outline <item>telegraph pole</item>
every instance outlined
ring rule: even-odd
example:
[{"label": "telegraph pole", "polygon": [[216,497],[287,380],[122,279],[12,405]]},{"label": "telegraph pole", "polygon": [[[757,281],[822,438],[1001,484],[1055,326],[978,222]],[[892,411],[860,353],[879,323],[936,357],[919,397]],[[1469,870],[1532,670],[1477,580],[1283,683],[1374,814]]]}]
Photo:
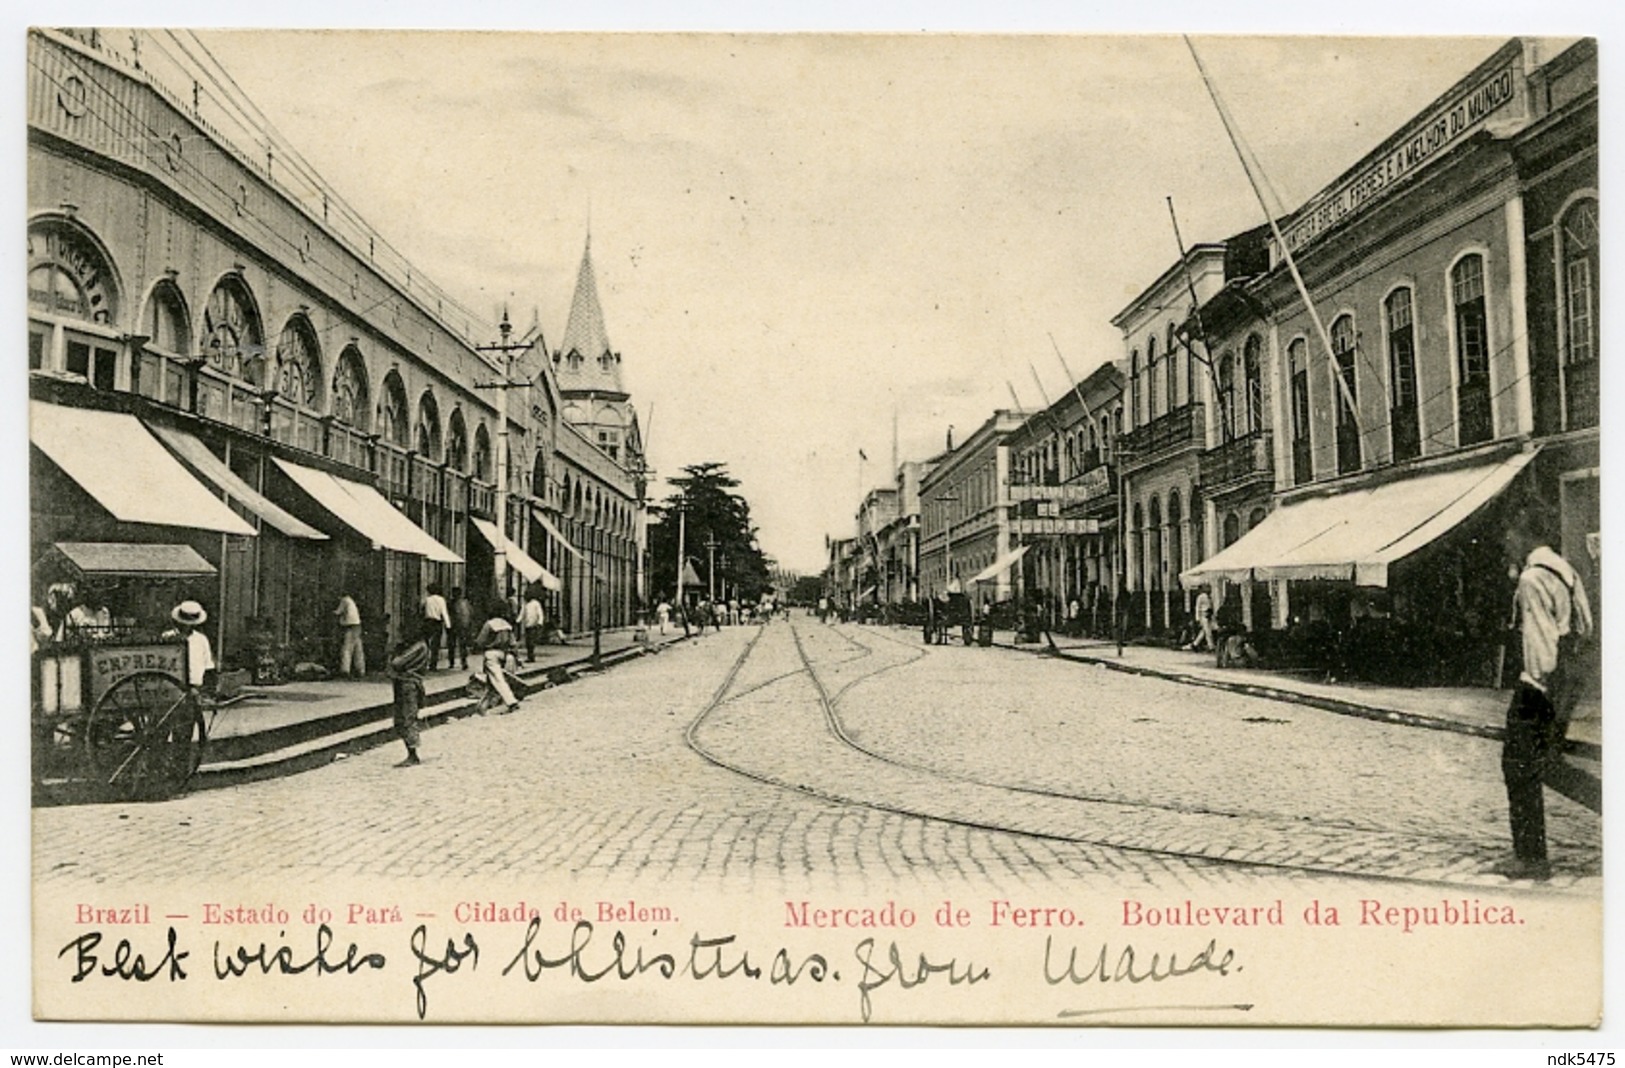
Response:
[{"label": "telegraph pole", "polygon": [[716,596],[715,573],[715,551],[717,543],[713,533],[708,531],[705,544],[708,550],[708,598],[714,604]]},{"label": "telegraph pole", "polygon": [[688,613],[684,575],[686,564],[685,554],[686,544],[686,518],[687,504],[686,489],[678,504],[679,526],[676,567],[676,595],[678,608],[681,613],[686,637],[689,633]]},{"label": "telegraph pole", "polygon": [[493,547],[493,578],[498,598],[506,598],[506,500],[508,492],[508,415],[507,392],[512,389],[528,389],[529,382],[512,380],[512,370],[515,354],[532,348],[535,342],[509,343],[512,327],[505,307],[499,327],[501,341],[496,345],[475,346],[476,351],[500,353],[505,361],[502,381],[476,384],[476,389],[497,391],[500,399],[498,405],[499,427],[497,437],[494,513],[494,523],[500,537],[499,544]]}]

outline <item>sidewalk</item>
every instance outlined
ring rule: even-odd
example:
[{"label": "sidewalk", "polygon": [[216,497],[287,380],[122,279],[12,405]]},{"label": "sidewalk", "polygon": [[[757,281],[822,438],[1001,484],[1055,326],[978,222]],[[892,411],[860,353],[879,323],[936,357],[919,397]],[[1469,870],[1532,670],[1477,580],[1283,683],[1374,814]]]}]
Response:
[{"label": "sidewalk", "polygon": [[[247,699],[215,712],[197,786],[220,785],[318,765],[353,751],[393,740],[392,687],[386,675],[377,673],[364,678],[290,682],[280,686],[246,686]],[[572,636],[566,643],[538,647],[534,663],[521,663],[517,675],[532,692],[548,685],[558,685],[591,668],[593,641],[591,633]],[[472,713],[475,707],[464,691],[472,668],[442,668],[425,676],[426,697],[419,718],[427,726]],[[601,667],[607,667],[645,654],[631,627],[620,627],[600,633]],[[651,628],[648,652],[656,652],[684,638],[680,627],[663,636]]]},{"label": "sidewalk", "polygon": [[[1126,644],[1120,658],[1114,641],[1053,636],[1056,654],[1064,658],[1193,685],[1208,686],[1408,726],[1448,731],[1501,740],[1511,691],[1466,687],[1396,687],[1354,681],[1326,683],[1319,674],[1300,674],[1260,668],[1217,668],[1213,653]],[[1576,755],[1600,761],[1602,728],[1600,701],[1582,702],[1569,728],[1569,750]],[[1016,644],[1014,631],[996,631],[994,644],[1040,654],[1049,653],[1050,643]]]}]

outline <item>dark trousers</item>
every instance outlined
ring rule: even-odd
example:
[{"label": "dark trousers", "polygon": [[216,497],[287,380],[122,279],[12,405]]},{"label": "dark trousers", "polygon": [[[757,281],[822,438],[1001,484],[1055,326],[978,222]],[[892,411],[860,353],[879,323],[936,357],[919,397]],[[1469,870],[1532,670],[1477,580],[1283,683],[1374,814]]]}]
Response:
[{"label": "dark trousers", "polygon": [[[441,644],[446,631],[445,627],[439,620],[425,619],[423,623],[422,637],[429,651],[428,668],[433,671],[437,666]],[[450,666],[450,654],[448,650],[448,666]]]},{"label": "dark trousers", "polygon": [[1601,812],[1601,780],[1569,764],[1562,756],[1567,723],[1559,718],[1550,697],[1539,688],[1520,682],[1514,692],[1507,716],[1502,768],[1507,790],[1511,830],[1515,855],[1521,860],[1542,861],[1547,859],[1543,787],[1548,787],[1594,811]]},{"label": "dark trousers", "polygon": [[414,678],[394,677],[393,682],[393,719],[397,734],[409,750],[415,751],[419,744],[420,730],[418,715],[424,691],[422,682]]},{"label": "dark trousers", "polygon": [[[455,662],[465,669],[468,665],[469,640],[466,627],[454,623],[447,632],[447,664],[450,668]],[[434,646],[431,646],[431,656],[434,656]]]}]

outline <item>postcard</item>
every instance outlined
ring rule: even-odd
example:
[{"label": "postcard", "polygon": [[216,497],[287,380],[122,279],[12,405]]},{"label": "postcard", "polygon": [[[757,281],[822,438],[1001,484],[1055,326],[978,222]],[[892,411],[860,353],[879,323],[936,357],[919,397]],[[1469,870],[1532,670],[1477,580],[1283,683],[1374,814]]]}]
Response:
[{"label": "postcard", "polygon": [[1602,1018],[1598,49],[1593,39],[39,29],[27,32],[28,370],[33,1014],[46,1021],[1593,1028]]}]

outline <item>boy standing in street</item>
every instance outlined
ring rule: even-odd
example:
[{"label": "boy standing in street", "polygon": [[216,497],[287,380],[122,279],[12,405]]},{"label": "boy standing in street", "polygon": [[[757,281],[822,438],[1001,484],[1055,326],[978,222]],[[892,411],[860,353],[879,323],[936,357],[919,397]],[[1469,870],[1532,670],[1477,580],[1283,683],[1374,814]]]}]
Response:
[{"label": "boy standing in street", "polygon": [[418,753],[420,734],[418,715],[425,696],[423,673],[429,663],[430,655],[427,643],[420,638],[409,643],[404,642],[397,646],[388,666],[393,690],[393,715],[396,732],[406,746],[407,756],[397,767],[417,766],[421,763]]}]

